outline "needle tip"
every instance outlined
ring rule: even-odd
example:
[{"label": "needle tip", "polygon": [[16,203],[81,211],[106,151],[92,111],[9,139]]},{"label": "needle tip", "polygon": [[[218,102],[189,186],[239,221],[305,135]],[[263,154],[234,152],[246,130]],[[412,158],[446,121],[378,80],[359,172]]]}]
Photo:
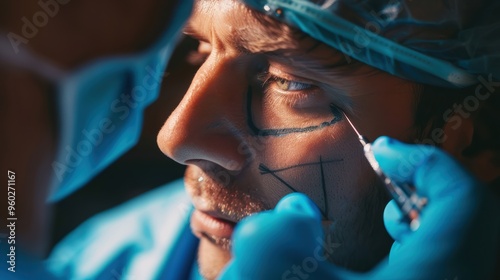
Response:
[{"label": "needle tip", "polygon": [[359,140],[363,146],[367,145],[369,142],[366,138],[359,133],[345,112],[343,112],[343,114],[350,125],[355,133],[357,134]]},{"label": "needle tip", "polygon": [[359,138],[361,135],[357,130],[351,121],[348,117],[346,113],[344,111],[343,113],[346,119],[355,132],[358,136]]}]

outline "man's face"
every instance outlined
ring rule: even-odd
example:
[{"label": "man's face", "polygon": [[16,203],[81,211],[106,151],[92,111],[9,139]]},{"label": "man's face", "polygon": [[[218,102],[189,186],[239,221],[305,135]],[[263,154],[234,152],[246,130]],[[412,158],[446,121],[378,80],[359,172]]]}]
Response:
[{"label": "man's face", "polygon": [[185,33],[200,40],[199,52],[206,55],[206,59],[196,74],[182,101],[166,122],[158,137],[159,146],[165,154],[188,167],[185,176],[186,187],[196,209],[191,222],[193,231],[201,240],[199,251],[200,272],[210,279],[215,278],[230,258],[230,238],[234,224],[251,213],[273,208],[283,196],[294,191],[306,193],[317,205],[322,213],[329,246],[334,247],[329,259],[340,265],[360,270],[366,270],[378,262],[388,251],[391,242],[382,224],[382,212],[388,198],[363,155],[361,146],[341,111],[346,111],[360,132],[372,140],[381,135],[388,135],[406,141],[413,136],[414,91],[413,84],[349,59],[333,49],[300,35],[286,27],[268,19],[266,23],[241,4],[232,0],[217,1],[200,1],[197,5]]}]

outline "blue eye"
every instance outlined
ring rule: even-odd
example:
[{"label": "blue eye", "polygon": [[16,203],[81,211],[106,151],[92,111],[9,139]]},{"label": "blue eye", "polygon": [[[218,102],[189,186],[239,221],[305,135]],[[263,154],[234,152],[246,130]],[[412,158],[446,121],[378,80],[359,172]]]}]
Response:
[{"label": "blue eye", "polygon": [[278,88],[284,91],[297,91],[311,88],[313,86],[310,84],[300,82],[292,81],[277,77],[272,78],[278,87]]}]

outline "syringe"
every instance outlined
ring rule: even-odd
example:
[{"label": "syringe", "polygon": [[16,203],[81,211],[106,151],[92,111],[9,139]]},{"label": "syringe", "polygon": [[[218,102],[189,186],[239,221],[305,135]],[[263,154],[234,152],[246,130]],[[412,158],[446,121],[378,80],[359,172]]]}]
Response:
[{"label": "syringe", "polygon": [[410,229],[414,231],[417,230],[420,225],[419,218],[421,211],[427,202],[427,198],[419,197],[416,192],[415,188],[406,183],[399,183],[386,176],[381,169],[372,152],[372,146],[367,139],[359,133],[345,113],[343,114],[357,135],[359,140],[362,145],[364,150],[364,154],[370,165],[378,176],[382,181],[392,197],[402,212],[403,214],[403,220],[410,225]]}]

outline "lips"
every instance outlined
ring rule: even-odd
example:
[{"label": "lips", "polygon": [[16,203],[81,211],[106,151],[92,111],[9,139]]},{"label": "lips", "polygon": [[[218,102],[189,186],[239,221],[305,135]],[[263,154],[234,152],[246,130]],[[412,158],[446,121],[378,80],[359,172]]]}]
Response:
[{"label": "lips", "polygon": [[191,217],[191,231],[199,238],[209,242],[225,250],[230,250],[231,246],[231,237],[236,224],[244,218],[254,213],[262,211],[266,209],[265,204],[261,202],[258,195],[244,191],[249,189],[241,186],[224,185],[215,178],[210,175],[215,173],[204,170],[190,164],[186,170],[185,179],[186,190],[191,197],[193,205],[195,209]]},{"label": "lips", "polygon": [[225,219],[220,218],[205,212],[199,210],[195,210],[191,217],[191,228],[194,234],[200,238],[203,237],[207,237],[207,235],[213,239],[218,239],[225,238],[230,239],[235,227],[236,223]]}]

